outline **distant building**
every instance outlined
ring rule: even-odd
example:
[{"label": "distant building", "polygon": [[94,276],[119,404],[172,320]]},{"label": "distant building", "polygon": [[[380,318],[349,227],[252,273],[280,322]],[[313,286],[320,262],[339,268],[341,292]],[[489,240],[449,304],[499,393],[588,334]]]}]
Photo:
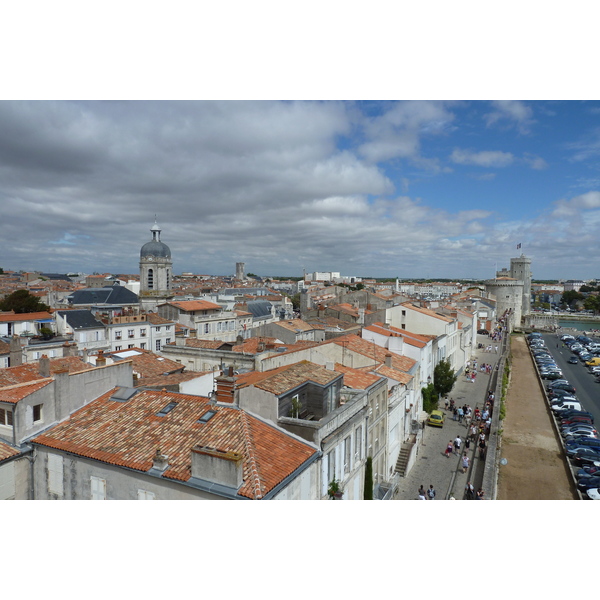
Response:
[{"label": "distant building", "polygon": [[170,248],[160,240],[161,229],[156,222],[151,229],[152,240],[143,245],[140,252],[140,287],[139,302],[141,310],[154,311],[158,305],[168,301],[173,298],[174,294],[172,290],[172,261]]}]

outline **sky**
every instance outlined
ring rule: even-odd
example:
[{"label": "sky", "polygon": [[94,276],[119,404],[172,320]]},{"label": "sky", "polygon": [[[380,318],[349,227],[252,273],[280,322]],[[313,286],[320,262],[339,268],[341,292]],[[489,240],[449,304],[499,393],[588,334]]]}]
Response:
[{"label": "sky", "polygon": [[236,262],[245,262],[247,272],[263,275],[300,276],[309,271],[338,271],[347,276],[418,278],[488,278],[522,252],[531,257],[534,279],[600,277],[600,263],[595,247],[600,235],[600,101],[241,101],[4,101],[0,102],[0,218],[4,231],[0,267],[17,270],[138,273],[139,249],[150,237],[155,218],[162,229],[162,239],[172,250],[174,273],[233,274]]}]

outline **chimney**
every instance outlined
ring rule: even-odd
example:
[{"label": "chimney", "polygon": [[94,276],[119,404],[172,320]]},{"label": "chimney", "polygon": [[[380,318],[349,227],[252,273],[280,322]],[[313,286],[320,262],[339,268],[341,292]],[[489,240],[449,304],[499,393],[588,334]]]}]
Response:
[{"label": "chimney", "polygon": [[223,450],[205,446],[199,446],[192,447],[191,468],[191,477],[200,479],[235,489],[239,489],[243,482],[243,455],[237,452],[230,450]]},{"label": "chimney", "polygon": [[359,324],[364,325],[365,319],[364,321],[365,313],[365,309],[363,308],[359,308],[358,311],[358,322]]},{"label": "chimney", "polygon": [[328,361],[327,363],[326,361],[325,367],[327,370],[331,370],[331,371],[335,370],[334,367],[335,366],[334,362],[332,362]]},{"label": "chimney", "polygon": [[96,367],[105,366],[106,364],[106,358],[104,355],[104,350],[100,349],[97,356],[96,361]]},{"label": "chimney", "polygon": [[10,341],[9,350],[10,353],[9,358],[9,366],[18,366],[23,364],[23,358],[21,342],[19,337],[14,334]]},{"label": "chimney", "polygon": [[392,355],[388,353],[385,357],[385,365],[389,367],[392,367]]},{"label": "chimney", "polygon": [[39,360],[39,372],[41,377],[44,378],[50,377],[50,360],[48,356],[44,354]]},{"label": "chimney", "polygon": [[87,363],[89,359],[88,352],[87,348],[84,348],[82,352],[82,358],[83,362]]},{"label": "chimney", "polygon": [[233,367],[229,367],[228,370],[227,375],[223,375],[215,379],[216,385],[216,399],[217,403],[235,404],[235,383],[236,379],[233,373]]},{"label": "chimney", "polygon": [[168,456],[162,454],[160,448],[158,448],[153,458],[153,463],[152,468],[163,472],[167,469],[168,465]]}]

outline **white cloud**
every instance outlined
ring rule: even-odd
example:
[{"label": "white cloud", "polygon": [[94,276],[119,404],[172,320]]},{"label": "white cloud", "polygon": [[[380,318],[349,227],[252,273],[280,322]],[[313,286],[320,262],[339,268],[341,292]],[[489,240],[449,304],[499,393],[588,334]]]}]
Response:
[{"label": "white cloud", "polygon": [[491,102],[495,110],[483,116],[488,127],[499,123],[504,123],[508,122],[509,125],[514,125],[520,133],[525,134],[529,133],[531,125],[535,122],[532,117],[533,113],[531,108],[521,101],[515,101],[504,100]]},{"label": "white cloud", "polygon": [[450,156],[450,160],[456,164],[482,166],[487,168],[500,167],[505,167],[513,163],[515,159],[513,153],[498,151],[487,151],[473,152],[473,151],[455,148]]},{"label": "white cloud", "polygon": [[526,164],[531,168],[535,170],[544,170],[548,168],[547,162],[542,158],[538,156],[531,155],[526,153],[523,159]]}]

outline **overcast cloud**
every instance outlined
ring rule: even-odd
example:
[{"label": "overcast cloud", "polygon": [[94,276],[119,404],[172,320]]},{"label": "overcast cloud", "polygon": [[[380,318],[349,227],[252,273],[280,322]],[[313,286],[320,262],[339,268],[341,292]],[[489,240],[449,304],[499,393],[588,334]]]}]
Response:
[{"label": "overcast cloud", "polygon": [[[545,103],[343,102],[22,102],[0,101],[0,216],[3,234],[0,267],[27,270],[138,273],[139,249],[149,238],[155,215],[162,230],[162,240],[171,247],[175,273],[232,274],[238,261],[245,262],[247,271],[263,275],[301,276],[303,270],[340,271],[345,275],[385,277],[489,277],[515,254],[517,242],[533,260],[534,277],[600,277],[597,258],[578,264],[576,243],[594,243],[600,233],[599,187],[582,189],[581,181],[597,182],[599,117],[596,104],[554,103],[551,110]],[[564,128],[579,110],[596,124],[597,129]],[[561,118],[563,137],[546,137]]]}]

